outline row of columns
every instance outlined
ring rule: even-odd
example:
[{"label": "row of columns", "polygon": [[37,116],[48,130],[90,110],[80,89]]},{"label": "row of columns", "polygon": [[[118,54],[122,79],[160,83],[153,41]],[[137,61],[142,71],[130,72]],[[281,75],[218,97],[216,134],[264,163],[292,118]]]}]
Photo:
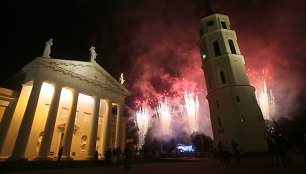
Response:
[{"label": "row of columns", "polygon": [[9,126],[11,123],[14,111],[14,107],[15,108],[17,103],[18,97],[14,96],[11,97],[13,98],[9,97],[5,98],[1,98],[1,100],[9,101],[7,102],[9,103],[4,112],[3,115],[0,126],[0,155],[2,152],[5,140],[7,136],[7,133],[9,129]]},{"label": "row of columns", "polygon": [[[13,151],[9,160],[26,160],[25,155],[26,148],[29,138],[40,93],[43,81],[39,80],[34,80],[33,85],[23,118],[21,124]],[[48,159],[48,154],[49,156],[54,130],[55,128],[56,118],[58,114],[58,109],[61,96],[62,86],[55,84],[53,96],[51,101],[45,126],[41,144],[38,155],[37,160],[43,160]],[[71,159],[70,154],[77,108],[78,98],[79,94],[77,90],[72,90],[72,99],[67,122],[64,134],[63,143],[63,152],[62,159]],[[94,159],[94,155],[96,148],[96,143],[98,124],[100,103],[100,99],[98,96],[94,96],[94,102],[93,115],[91,125],[89,140],[88,153],[86,158],[90,160]],[[111,110],[112,104],[109,98],[106,102],[106,114],[104,120],[105,123],[103,129],[103,133],[102,137],[103,141],[102,148],[102,152],[110,148],[111,144],[110,137],[111,139]],[[116,129],[116,142],[115,147],[119,147],[122,143],[122,122],[123,112],[122,103],[119,103],[118,105]]]}]

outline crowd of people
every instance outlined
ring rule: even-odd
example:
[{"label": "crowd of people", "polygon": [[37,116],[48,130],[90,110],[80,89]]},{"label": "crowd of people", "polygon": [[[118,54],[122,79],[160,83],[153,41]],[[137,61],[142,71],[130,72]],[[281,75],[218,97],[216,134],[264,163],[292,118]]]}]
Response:
[{"label": "crowd of people", "polygon": [[[282,165],[284,166],[292,163],[293,159],[290,150],[291,147],[289,142],[280,132],[274,131],[276,132],[271,133],[266,136],[266,142],[268,146],[268,152],[272,165]],[[134,148],[130,145],[126,145],[123,151],[120,147],[116,148],[110,148],[104,151],[104,160],[106,165],[115,165],[121,163],[119,162],[124,162],[124,170],[130,170],[131,159],[138,159],[139,149]],[[241,149],[236,141],[232,140],[231,142],[225,141],[219,141],[215,150],[217,150],[218,154],[221,164],[227,166],[231,164],[239,164],[241,161]],[[58,161],[60,160],[63,153],[63,148],[60,148],[58,155]],[[98,150],[95,153],[95,160],[98,161]]]},{"label": "crowd of people", "polygon": [[269,154],[271,161],[272,165],[278,165],[282,164],[284,166],[292,163],[292,156],[290,150],[291,146],[288,140],[280,132],[276,131],[275,131],[266,136],[266,141],[268,145]]},{"label": "crowd of people", "polygon": [[126,145],[126,146],[123,151],[119,148],[121,147],[115,148],[109,148],[109,149],[105,151],[104,156],[105,157],[104,159],[107,165],[114,164],[118,164],[116,163],[123,160],[124,162],[124,169],[126,170],[130,170],[130,166],[133,152],[132,149],[133,148],[129,145]]},{"label": "crowd of people", "polygon": [[224,142],[224,143],[221,141],[219,141],[217,149],[218,149],[220,162],[225,165],[230,165],[231,163],[231,158],[233,157],[235,165],[236,164],[240,163],[240,152],[238,143],[235,142],[235,140],[232,140],[231,145],[231,147],[227,141]]},{"label": "crowd of people", "polygon": [[[131,145],[127,144],[123,151],[122,151],[120,147],[116,148],[110,148],[104,152],[104,160],[106,165],[117,164],[122,161],[124,162],[124,169],[126,170],[130,170],[131,162],[131,161],[133,157],[133,150],[131,146]],[[57,161],[60,161],[63,154],[63,147],[61,147],[58,152],[57,159]],[[97,161],[99,160],[99,154],[97,150],[96,149],[94,156],[94,160]],[[101,157],[101,154],[100,155]]]},{"label": "crowd of people", "polygon": [[[270,158],[272,165],[277,165],[277,166],[281,165],[285,166],[292,163],[293,161],[291,152],[290,148],[291,148],[289,141],[279,132],[277,131],[272,133],[271,133],[266,136],[266,140],[268,147],[268,154]],[[241,152],[239,146],[239,144],[233,140],[232,141],[230,145],[226,140],[225,142],[219,141],[217,146],[218,154],[220,161],[223,165],[230,165],[231,163],[231,159],[235,160],[234,161],[233,164],[239,164],[240,162],[241,156]]]}]

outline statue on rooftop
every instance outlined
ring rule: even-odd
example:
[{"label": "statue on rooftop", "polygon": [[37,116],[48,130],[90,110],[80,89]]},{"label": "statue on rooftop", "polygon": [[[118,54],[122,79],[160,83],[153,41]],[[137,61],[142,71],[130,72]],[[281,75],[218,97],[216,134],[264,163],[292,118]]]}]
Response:
[{"label": "statue on rooftop", "polygon": [[97,62],[95,61],[97,54],[95,50],[95,47],[93,46],[89,49],[90,51],[90,62]]},{"label": "statue on rooftop", "polygon": [[124,78],[123,73],[121,73],[119,81],[121,85],[123,85],[125,81]]},{"label": "statue on rooftop", "polygon": [[45,46],[44,51],[42,57],[47,58],[52,58],[50,57],[51,51],[51,47],[53,44],[53,39],[52,38],[50,39],[46,42],[45,41]]}]

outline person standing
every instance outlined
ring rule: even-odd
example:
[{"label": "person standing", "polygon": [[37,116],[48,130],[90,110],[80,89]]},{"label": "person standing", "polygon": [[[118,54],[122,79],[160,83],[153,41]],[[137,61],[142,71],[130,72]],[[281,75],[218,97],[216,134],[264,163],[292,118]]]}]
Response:
[{"label": "person standing", "polygon": [[111,158],[112,154],[112,151],[110,147],[108,150],[105,150],[105,155],[104,153],[106,165],[110,165],[111,164],[112,156]]},{"label": "person standing", "polygon": [[130,170],[131,161],[132,155],[132,150],[130,145],[128,143],[124,149],[124,169],[126,170]]},{"label": "person standing", "polygon": [[61,146],[58,152],[58,159],[56,160],[60,161],[63,153],[63,146]]},{"label": "person standing", "polygon": [[95,150],[94,160],[97,161],[98,161],[98,158],[99,154],[97,150]]},{"label": "person standing", "polygon": [[231,144],[233,152],[234,160],[235,160],[235,164],[241,163],[240,162],[240,154],[239,147],[238,143],[237,143],[233,140],[232,139],[232,144]]},{"label": "person standing", "polygon": [[223,164],[225,164],[224,153],[224,146],[222,142],[223,141],[219,141],[217,148],[218,148],[220,162]]},{"label": "person standing", "polygon": [[265,139],[268,146],[268,151],[272,166],[273,165],[279,165],[279,159],[275,143],[273,137],[272,139],[272,135],[268,134]]},{"label": "person standing", "polygon": [[226,165],[230,165],[230,160],[231,156],[230,149],[229,145],[227,141],[225,141],[224,146],[224,152],[223,150],[224,156],[223,155],[224,159],[224,164]]}]

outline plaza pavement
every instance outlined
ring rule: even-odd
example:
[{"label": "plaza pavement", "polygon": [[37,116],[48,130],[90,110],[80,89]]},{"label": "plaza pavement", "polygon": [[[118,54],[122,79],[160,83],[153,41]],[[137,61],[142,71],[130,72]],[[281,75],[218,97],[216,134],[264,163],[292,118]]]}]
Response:
[{"label": "plaza pavement", "polygon": [[8,173],[17,174],[121,174],[119,173],[128,174],[215,174],[267,174],[306,174],[306,161],[301,156],[295,157],[293,164],[285,166],[275,166],[271,164],[269,157],[254,157],[242,158],[241,164],[232,164],[228,166],[222,165],[219,160],[212,158],[193,158],[175,159],[171,158],[167,159],[163,159],[159,162],[143,163],[132,163],[131,170],[129,171],[124,171],[123,165],[99,166],[76,168],[54,169],[37,170],[33,170],[10,172]]}]

